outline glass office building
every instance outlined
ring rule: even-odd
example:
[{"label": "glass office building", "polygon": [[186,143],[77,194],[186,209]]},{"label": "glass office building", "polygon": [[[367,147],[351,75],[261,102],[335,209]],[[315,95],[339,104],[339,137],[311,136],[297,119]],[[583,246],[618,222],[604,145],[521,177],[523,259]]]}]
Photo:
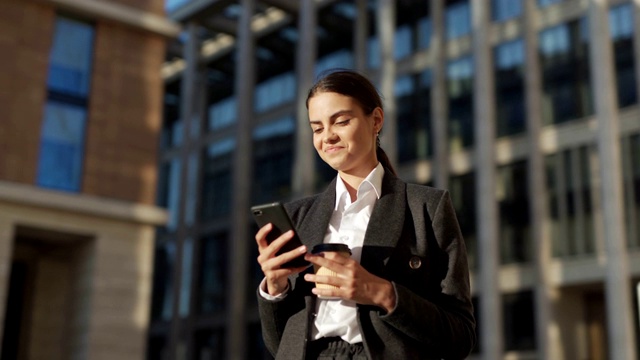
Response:
[{"label": "glass office building", "polygon": [[172,2],[169,16],[183,25],[183,34],[170,44],[163,72],[165,92],[158,204],[170,210],[170,221],[159,231],[156,241],[153,298],[147,359],[269,359],[262,345],[255,293],[262,276],[256,261],[255,226],[248,210],[251,205],[271,201],[286,201],[322,191],[335,174],[319,160],[312,145],[304,101],[308,89],[320,72],[332,68],[354,68],[371,76],[383,96],[387,115],[381,141],[404,181],[450,189],[467,245],[479,342],[472,359],[637,359],[639,351],[637,286],[640,274],[640,3],[629,0],[464,0],[396,1],[264,0],[220,1],[216,0]]}]

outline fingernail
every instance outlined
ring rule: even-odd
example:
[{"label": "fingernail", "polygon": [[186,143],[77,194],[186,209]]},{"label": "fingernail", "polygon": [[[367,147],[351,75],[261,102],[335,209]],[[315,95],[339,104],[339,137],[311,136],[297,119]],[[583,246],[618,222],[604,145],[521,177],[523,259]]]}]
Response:
[{"label": "fingernail", "polygon": [[301,245],[298,249],[300,253],[305,253],[306,251],[306,247],[304,244],[302,247]]}]

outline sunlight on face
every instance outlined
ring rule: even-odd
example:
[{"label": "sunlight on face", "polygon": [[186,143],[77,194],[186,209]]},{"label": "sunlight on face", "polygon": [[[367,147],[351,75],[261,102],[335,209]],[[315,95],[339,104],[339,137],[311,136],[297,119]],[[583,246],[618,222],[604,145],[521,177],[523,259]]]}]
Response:
[{"label": "sunlight on face", "polygon": [[365,176],[377,165],[376,148],[376,137],[383,124],[382,110],[378,108],[369,115],[365,114],[359,103],[351,97],[331,92],[323,92],[315,94],[309,101],[309,115],[310,123],[313,133],[313,144],[320,157],[329,165],[340,172]]}]

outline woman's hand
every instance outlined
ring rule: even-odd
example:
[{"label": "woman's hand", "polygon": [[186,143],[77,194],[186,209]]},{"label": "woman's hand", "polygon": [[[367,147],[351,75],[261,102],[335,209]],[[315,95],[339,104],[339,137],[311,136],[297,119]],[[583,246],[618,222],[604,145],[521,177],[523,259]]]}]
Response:
[{"label": "woman's hand", "polygon": [[284,233],[270,244],[267,243],[266,235],[272,230],[272,224],[267,224],[257,232],[255,238],[258,245],[259,255],[257,259],[266,278],[267,292],[271,295],[277,295],[286,290],[287,284],[287,279],[289,275],[300,272],[306,268],[306,266],[295,268],[281,268],[282,265],[293,259],[306,253],[307,249],[304,245],[285,253],[275,256],[285,243],[294,237],[294,231],[289,231]]},{"label": "woman's hand", "polygon": [[306,281],[336,286],[339,288],[337,289],[312,288],[312,292],[317,295],[329,297],[339,297],[345,300],[353,301],[360,304],[377,306],[389,313],[395,308],[396,302],[395,290],[392,284],[387,280],[371,274],[356,261],[350,258],[331,252],[327,252],[322,255],[317,255],[307,254],[304,259],[318,266],[323,266],[333,271],[339,275],[335,276],[329,276],[310,274],[305,274]]}]

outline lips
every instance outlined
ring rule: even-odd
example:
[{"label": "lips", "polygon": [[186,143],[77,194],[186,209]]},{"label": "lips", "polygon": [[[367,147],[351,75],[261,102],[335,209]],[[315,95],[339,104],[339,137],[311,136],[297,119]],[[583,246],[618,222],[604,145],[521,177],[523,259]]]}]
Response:
[{"label": "lips", "polygon": [[342,147],[338,146],[329,146],[324,148],[324,152],[329,154],[334,153],[342,149]]}]

